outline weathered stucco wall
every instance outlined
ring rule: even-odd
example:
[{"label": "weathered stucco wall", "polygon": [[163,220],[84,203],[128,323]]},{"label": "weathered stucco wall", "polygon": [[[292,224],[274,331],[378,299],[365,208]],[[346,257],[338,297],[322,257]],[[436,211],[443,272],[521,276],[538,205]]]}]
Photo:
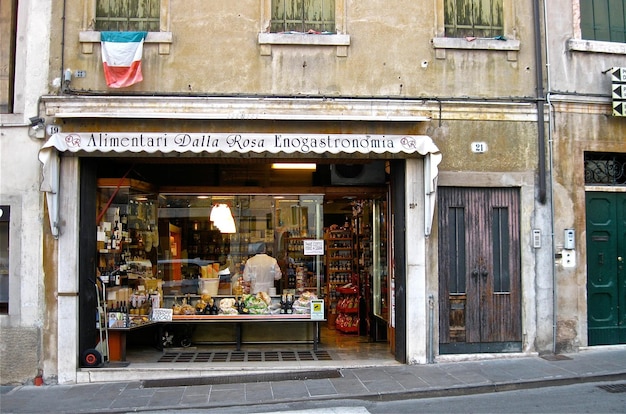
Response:
[{"label": "weathered stucco wall", "polygon": [[[202,94],[249,94],[404,97],[429,96],[468,96],[489,97],[534,96],[534,68],[532,46],[532,24],[516,24],[530,17],[531,4],[515,4],[516,18],[506,34],[508,38],[521,39],[523,45],[513,61],[509,59],[506,51],[464,50],[448,51],[445,59],[437,59],[431,41],[438,28],[436,9],[411,0],[398,1],[387,7],[381,7],[379,2],[370,0],[346,1],[345,24],[350,40],[346,56],[337,56],[336,46],[271,45],[271,55],[263,55],[257,39],[259,33],[264,31],[261,2],[254,0],[212,3],[209,8],[203,0],[170,0],[169,19],[173,39],[168,54],[159,54],[159,45],[148,42],[144,48],[143,66],[144,82],[127,90],[135,92],[156,91],[163,93]],[[86,1],[71,0],[67,2],[65,25],[53,25],[53,46],[64,68],[86,71],[86,77],[72,79],[72,90],[107,91],[103,78],[99,43],[92,43],[93,51],[89,54],[84,53],[78,35],[89,25],[84,20]],[[65,41],[64,56],[60,56],[61,48],[54,42]],[[60,76],[60,65],[56,65],[54,77]]]},{"label": "weathered stucco wall", "polygon": [[556,269],[558,299],[557,322],[557,351],[567,352],[587,344],[587,313],[586,226],[584,161],[584,151],[615,152],[626,152],[626,119],[610,116],[610,105],[572,105],[562,104],[556,106],[553,152],[555,248],[557,256],[563,249],[564,229],[573,228],[576,232],[576,267],[566,269],[558,258]]}]

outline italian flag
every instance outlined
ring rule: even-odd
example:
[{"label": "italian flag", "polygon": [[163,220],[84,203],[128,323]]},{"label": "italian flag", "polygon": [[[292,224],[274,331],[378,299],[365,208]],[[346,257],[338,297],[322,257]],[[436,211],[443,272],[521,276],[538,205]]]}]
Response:
[{"label": "italian flag", "polygon": [[131,86],[142,81],[143,79],[141,67],[141,62],[144,40],[148,32],[101,32],[101,46],[104,74],[107,85],[111,88],[119,88]]}]

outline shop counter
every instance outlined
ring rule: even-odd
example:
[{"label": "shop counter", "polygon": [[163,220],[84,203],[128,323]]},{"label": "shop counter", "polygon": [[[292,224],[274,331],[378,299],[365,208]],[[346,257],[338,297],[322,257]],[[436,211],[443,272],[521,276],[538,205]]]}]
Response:
[{"label": "shop counter", "polygon": [[[316,352],[320,339],[320,331],[319,322],[325,322],[325,319],[311,319],[311,314],[279,314],[273,315],[261,314],[247,314],[241,315],[173,315],[172,320],[165,322],[160,322],[160,329],[163,329],[166,324],[203,324],[224,323],[233,324],[235,328],[235,345],[237,351],[241,351],[243,326],[252,323],[258,324],[271,323],[284,323],[313,324],[314,328],[313,340],[308,342],[313,344],[313,348]],[[288,342],[288,341],[269,339],[265,342],[274,343]]]}]

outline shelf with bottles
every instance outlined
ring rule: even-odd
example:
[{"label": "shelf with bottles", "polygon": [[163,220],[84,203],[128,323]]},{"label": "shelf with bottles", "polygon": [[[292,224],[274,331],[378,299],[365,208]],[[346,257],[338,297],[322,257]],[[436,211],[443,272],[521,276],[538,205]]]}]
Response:
[{"label": "shelf with bottles", "polygon": [[157,200],[156,193],[151,185],[137,180],[116,178],[112,179],[103,178],[97,181],[97,196],[96,200],[97,218],[97,232],[96,236],[97,254],[97,273],[101,280],[111,286],[125,286],[136,284],[137,280],[154,276],[159,238],[157,220]]}]

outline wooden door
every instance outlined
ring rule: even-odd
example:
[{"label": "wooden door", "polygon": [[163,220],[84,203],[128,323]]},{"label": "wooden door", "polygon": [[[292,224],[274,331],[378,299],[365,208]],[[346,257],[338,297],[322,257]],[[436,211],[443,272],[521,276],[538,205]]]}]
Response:
[{"label": "wooden door", "polygon": [[626,271],[623,264],[626,259],[626,193],[616,193],[588,192],[586,196],[587,228],[587,291],[588,313],[588,345],[601,345],[626,343]]},{"label": "wooden door", "polygon": [[515,188],[469,188],[439,187],[439,281],[440,353],[516,352],[521,350],[521,284],[519,230],[519,191]]}]

